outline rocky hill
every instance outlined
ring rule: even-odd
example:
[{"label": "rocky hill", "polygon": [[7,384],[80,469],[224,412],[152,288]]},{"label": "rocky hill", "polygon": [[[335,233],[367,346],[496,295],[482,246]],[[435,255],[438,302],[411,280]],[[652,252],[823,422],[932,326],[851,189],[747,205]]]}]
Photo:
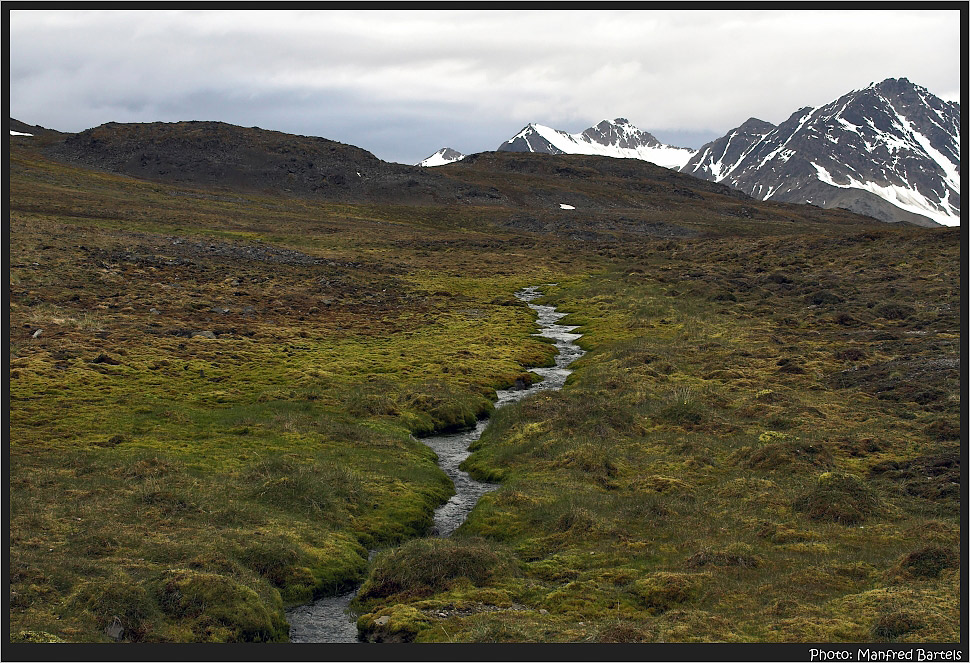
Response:
[{"label": "rocky hill", "polygon": [[461,187],[421,168],[384,162],[363,149],[323,138],[294,135],[257,128],[246,128],[224,123],[191,121],[171,123],[109,123],[68,136],[64,141],[47,149],[48,157],[136,177],[207,187],[214,186],[237,190],[310,195],[338,201],[420,202],[429,203],[463,197]]}]

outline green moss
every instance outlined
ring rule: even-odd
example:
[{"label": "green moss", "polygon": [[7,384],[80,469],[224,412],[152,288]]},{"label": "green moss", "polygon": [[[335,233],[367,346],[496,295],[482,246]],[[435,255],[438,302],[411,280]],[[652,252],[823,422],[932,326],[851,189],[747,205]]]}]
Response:
[{"label": "green moss", "polygon": [[289,631],[282,614],[282,602],[277,598],[275,605],[267,606],[255,591],[225,576],[188,570],[168,571],[156,584],[154,589],[159,605],[167,616],[189,626],[200,641],[215,642],[264,642],[285,640]]},{"label": "green moss", "polygon": [[633,591],[639,600],[647,610],[653,613],[662,613],[676,606],[692,602],[700,596],[705,579],[709,577],[704,574],[690,573],[656,572],[636,581],[633,586]]},{"label": "green moss", "polygon": [[67,642],[63,639],[50,633],[42,631],[35,631],[23,630],[11,634],[10,639],[10,643],[62,643]]},{"label": "green moss", "polygon": [[409,597],[421,597],[445,590],[461,580],[466,580],[476,585],[488,585],[498,576],[507,576],[515,573],[515,568],[507,553],[499,548],[480,539],[418,539],[411,541],[392,551],[379,556],[367,581],[361,588],[355,600],[365,605],[372,600],[398,595]]},{"label": "green moss", "polygon": [[376,612],[363,615],[359,618],[357,624],[360,637],[369,642],[398,643],[413,642],[422,631],[430,627],[432,621],[416,609],[408,605],[396,605]]}]

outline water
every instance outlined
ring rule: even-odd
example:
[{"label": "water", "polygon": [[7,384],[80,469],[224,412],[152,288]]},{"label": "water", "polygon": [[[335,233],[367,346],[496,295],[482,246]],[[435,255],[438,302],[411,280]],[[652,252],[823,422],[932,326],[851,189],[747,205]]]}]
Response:
[{"label": "water", "polygon": [[[476,481],[458,467],[469,455],[468,447],[479,438],[488,424],[488,420],[480,420],[473,429],[461,432],[427,437],[420,440],[436,452],[440,467],[455,483],[455,495],[435,511],[432,534],[443,537],[450,535],[466,518],[481,496],[499,487],[494,483]],[[499,408],[522,399],[536,391],[561,389],[571,371],[567,367],[585,352],[574,343],[582,334],[572,333],[576,326],[561,325],[557,322],[567,314],[558,312],[551,306],[532,304],[533,300],[541,296],[539,286],[530,286],[516,293],[516,297],[527,302],[529,307],[535,311],[540,329],[536,335],[553,340],[557,349],[554,366],[529,370],[543,377],[542,381],[523,389],[498,390],[495,407]],[[356,619],[347,609],[356,594],[355,590],[338,596],[325,597],[306,605],[296,607],[285,614],[290,625],[290,640],[296,643],[332,643],[357,641]]]}]

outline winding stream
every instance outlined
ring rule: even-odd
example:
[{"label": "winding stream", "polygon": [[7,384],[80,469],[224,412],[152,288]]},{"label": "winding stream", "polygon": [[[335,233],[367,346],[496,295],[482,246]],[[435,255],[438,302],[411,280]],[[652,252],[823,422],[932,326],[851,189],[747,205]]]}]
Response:
[{"label": "winding stream", "polygon": [[[470,454],[468,447],[479,438],[489,422],[483,418],[473,429],[456,433],[426,437],[420,439],[436,452],[440,467],[455,483],[455,495],[435,511],[432,534],[443,537],[448,536],[462,523],[482,495],[498,488],[499,484],[476,481],[458,467]],[[560,325],[556,322],[566,315],[557,311],[551,306],[533,304],[532,301],[542,295],[538,286],[530,286],[516,293],[516,297],[525,302],[537,313],[537,322],[541,329],[535,335],[553,340],[557,349],[554,366],[529,369],[544,379],[528,388],[498,390],[495,407],[499,408],[522,399],[536,391],[561,389],[571,371],[567,367],[586,352],[574,343],[582,335],[572,333],[576,326]],[[293,643],[320,643],[357,642],[356,618],[347,609],[358,590],[354,590],[341,595],[323,598],[287,611],[286,616],[291,628],[290,638]]]}]

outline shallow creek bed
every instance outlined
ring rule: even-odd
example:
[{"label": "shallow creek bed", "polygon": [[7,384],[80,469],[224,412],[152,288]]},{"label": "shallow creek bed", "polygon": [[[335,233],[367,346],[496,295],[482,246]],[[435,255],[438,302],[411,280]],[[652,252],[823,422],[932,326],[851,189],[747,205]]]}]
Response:
[{"label": "shallow creek bed", "polygon": [[[455,494],[435,511],[432,535],[447,537],[461,525],[482,495],[497,488],[498,484],[476,481],[458,467],[469,455],[469,446],[480,438],[489,422],[483,418],[474,428],[461,432],[427,437],[420,439],[436,452],[440,467],[454,482]],[[536,312],[539,331],[535,334],[554,341],[557,351],[553,366],[529,369],[544,379],[528,387],[497,390],[495,407],[499,408],[522,399],[540,390],[561,390],[570,372],[568,366],[585,353],[575,342],[582,334],[571,333],[576,327],[556,323],[567,314],[556,311],[555,307],[531,303],[542,295],[539,286],[531,286],[517,292],[516,296]],[[358,634],[355,618],[348,607],[357,593],[356,589],[340,595],[321,598],[314,602],[291,609],[286,614],[290,627],[290,640],[296,643],[322,643],[357,642]]]}]

